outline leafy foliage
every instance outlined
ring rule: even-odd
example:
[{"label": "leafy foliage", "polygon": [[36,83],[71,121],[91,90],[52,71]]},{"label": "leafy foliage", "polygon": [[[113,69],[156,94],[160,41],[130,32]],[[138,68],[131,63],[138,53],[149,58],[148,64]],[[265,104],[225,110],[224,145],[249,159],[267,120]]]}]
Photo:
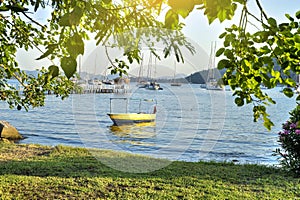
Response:
[{"label": "leafy foliage", "polygon": [[[218,64],[218,69],[227,69],[223,79],[224,83],[231,86],[234,91],[234,95],[248,104],[253,103],[253,110],[254,120],[256,121],[262,116],[266,128],[271,129],[273,124],[268,115],[266,109],[266,105],[276,103],[268,94],[262,91],[261,86],[269,88],[273,88],[280,84],[287,87],[283,91],[286,96],[290,98],[294,95],[293,89],[297,84],[292,78],[292,74],[299,74],[299,61],[300,49],[298,44],[299,24],[296,20],[289,15],[286,15],[288,22],[279,24],[274,18],[268,18],[259,3],[257,3],[261,11],[261,19],[257,18],[254,14],[250,13],[245,4],[239,25],[233,25],[219,36],[224,40],[222,48],[217,52],[217,56],[223,56],[223,58]],[[253,23],[248,19],[251,17],[258,22],[257,28],[262,27],[257,31],[247,32],[248,25]],[[275,69],[275,65],[279,65],[280,69]]]},{"label": "leafy foliage", "polygon": [[[176,39],[172,32],[153,30],[162,30],[166,27],[164,23],[157,20],[163,1],[149,1],[139,0],[134,2],[127,0],[116,2],[110,0],[100,1],[84,1],[54,0],[50,1],[40,0],[36,1],[28,0],[20,1],[0,1],[0,39],[1,43],[0,48],[0,96],[2,101],[7,101],[10,107],[25,108],[40,106],[44,104],[45,95],[48,93],[53,93],[64,98],[73,90],[75,86],[69,79],[75,76],[77,65],[76,60],[78,56],[84,54],[85,50],[84,46],[85,40],[90,40],[90,35],[94,35],[98,45],[104,45],[108,47],[118,47],[124,49],[124,57],[126,55],[130,64],[135,60],[139,62],[141,58],[140,53],[141,43],[146,44],[151,50],[154,55],[160,58],[154,47],[156,42],[162,41],[166,48],[164,57],[169,56],[174,50],[177,60],[184,61],[181,52],[181,48],[185,46],[193,53],[193,47],[185,40],[184,36],[180,33],[181,25],[172,27],[178,36]],[[16,60],[16,53],[18,49],[28,50],[35,48],[41,51],[41,55],[37,56],[36,60],[47,59],[53,60],[60,59],[60,66],[52,65],[47,68],[45,67],[40,71],[38,77],[32,77],[21,71]],[[129,66],[126,61],[120,60],[113,61],[113,57],[111,64],[112,73],[126,74]],[[51,17],[46,24],[42,24],[33,18],[36,11],[51,7]],[[21,93],[18,88],[8,84],[8,80],[13,78],[17,80],[23,89]],[[153,38],[146,41],[146,38]],[[40,50],[45,48],[45,52]]]}]

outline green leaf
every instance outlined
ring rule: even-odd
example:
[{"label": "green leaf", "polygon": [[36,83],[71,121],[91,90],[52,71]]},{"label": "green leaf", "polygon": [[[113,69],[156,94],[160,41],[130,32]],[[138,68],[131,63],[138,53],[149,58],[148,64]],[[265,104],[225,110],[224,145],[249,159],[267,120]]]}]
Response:
[{"label": "green leaf", "polygon": [[235,97],[235,102],[237,106],[243,106],[244,105],[244,101],[241,97],[237,97],[236,99]]},{"label": "green leaf", "polygon": [[255,76],[254,78],[256,82],[261,83],[262,82],[262,78],[259,76]]},{"label": "green leaf", "polygon": [[269,25],[273,26],[271,27],[276,27],[277,26],[277,22],[276,21],[274,18],[269,18],[268,21]]},{"label": "green leaf", "polygon": [[80,22],[81,17],[83,16],[83,12],[82,8],[81,8],[77,6],[76,6],[71,13],[67,13],[61,17],[59,21],[59,25],[63,26],[67,26],[78,25]]},{"label": "green leaf", "polygon": [[38,58],[35,60],[40,60],[47,57],[48,56],[53,53],[53,52],[57,47],[57,45],[55,44],[50,44],[52,45],[48,45],[47,50],[47,51]]},{"label": "green leaf", "polygon": [[101,0],[106,4],[110,4],[112,1],[113,0]]},{"label": "green leaf", "polygon": [[300,19],[300,10],[296,12],[296,18],[299,19]]},{"label": "green leaf", "polygon": [[61,60],[61,67],[63,70],[67,78],[71,78],[74,74],[76,72],[77,64],[76,60],[74,58],[70,57],[63,57]]},{"label": "green leaf", "polygon": [[57,77],[59,74],[59,67],[54,65],[52,65],[48,67],[49,73],[51,74],[52,78]]},{"label": "green leaf", "polygon": [[174,12],[180,15],[184,18],[186,18],[194,8],[195,4],[194,0],[184,0],[186,1],[178,0],[169,0],[168,3],[168,4]]},{"label": "green leaf", "polygon": [[179,22],[179,18],[178,14],[171,9],[166,13],[165,18],[165,24],[166,28],[172,29],[176,29],[174,28],[178,27]]},{"label": "green leaf", "polygon": [[281,74],[280,73],[280,72],[273,70],[271,71],[271,75],[277,79],[279,79]]},{"label": "green leaf", "polygon": [[284,87],[283,92],[285,95],[286,96],[290,98],[293,97],[294,93],[291,88],[285,88]]},{"label": "green leaf", "polygon": [[177,10],[176,12],[184,18],[185,18],[189,15],[191,11],[187,10]]},{"label": "green leaf", "polygon": [[230,61],[225,59],[223,59],[219,61],[218,64],[217,68],[220,70],[226,68],[228,68],[230,65]]},{"label": "green leaf", "polygon": [[289,78],[285,80],[285,84],[291,86],[291,87],[295,87],[296,85],[295,81],[293,79]]},{"label": "green leaf", "polygon": [[296,43],[300,43],[300,34],[296,34],[295,36],[294,34],[294,40]]},{"label": "green leaf", "polygon": [[227,11],[225,10],[221,10],[219,11],[217,16],[221,23],[222,22],[226,19],[227,19]]},{"label": "green leaf", "polygon": [[220,48],[216,53],[216,57],[218,57],[222,55],[225,50],[225,48]]},{"label": "green leaf", "polygon": [[34,12],[36,12],[39,7],[39,6],[41,2],[40,1],[42,0],[37,0],[34,7]]},{"label": "green leaf", "polygon": [[224,38],[227,34],[227,32],[223,32],[219,37],[220,39]]},{"label": "green leaf", "polygon": [[264,116],[263,120],[264,118],[264,123],[263,123],[266,128],[270,131],[272,127],[273,125],[274,127],[274,124],[269,118]]},{"label": "green leaf", "polygon": [[69,22],[70,17],[69,13],[68,13],[64,15],[60,18],[59,23],[60,26],[70,26],[70,20]]},{"label": "green leaf", "polygon": [[80,35],[76,33],[77,34],[75,34],[71,37],[69,39],[66,44],[67,49],[69,53],[72,57],[76,57],[80,54],[84,55],[84,43]]},{"label": "green leaf", "polygon": [[80,22],[80,20],[83,15],[83,9],[77,6],[76,6],[72,12],[70,13],[70,17],[69,19],[70,25],[78,25]]},{"label": "green leaf", "polygon": [[234,0],[232,1],[237,2],[243,5],[247,2],[244,0]]},{"label": "green leaf", "polygon": [[294,17],[293,19],[289,14],[285,14],[285,15],[290,21],[294,21]]},{"label": "green leaf", "polygon": [[201,5],[205,2],[202,0],[194,0],[194,4],[197,5]]},{"label": "green leaf", "polygon": [[10,9],[5,5],[4,5],[0,7],[0,12],[4,11],[8,11]]},{"label": "green leaf", "polygon": [[[181,10],[183,10],[191,12],[193,9],[195,5],[195,1],[193,0],[168,0],[168,5],[173,9],[176,11]],[[202,3],[200,4],[204,3],[200,1],[196,3]]]}]

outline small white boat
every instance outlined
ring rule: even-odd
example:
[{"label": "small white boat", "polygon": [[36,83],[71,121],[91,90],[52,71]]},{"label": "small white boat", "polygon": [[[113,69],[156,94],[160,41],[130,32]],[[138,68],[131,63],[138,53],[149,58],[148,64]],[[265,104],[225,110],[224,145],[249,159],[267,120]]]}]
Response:
[{"label": "small white boat", "polygon": [[219,85],[217,81],[215,80],[210,80],[210,81],[206,83],[206,89],[208,90],[212,90],[225,91],[225,90],[224,86]]},{"label": "small white boat", "polygon": [[122,100],[126,100],[126,108],[127,108],[128,108],[128,104],[130,99],[128,98],[110,98],[110,113],[107,114],[113,122],[114,124],[118,126],[126,124],[144,123],[151,122],[155,122],[156,116],[156,101],[151,99],[152,100],[146,99],[140,99],[139,102],[139,109],[140,111],[142,102],[150,102],[155,103],[154,108],[153,106],[153,111],[152,113],[140,112],[142,111],[136,112],[128,112],[128,109],[125,110],[127,111],[124,113],[116,113],[112,112],[112,101],[117,99]]},{"label": "small white boat", "polygon": [[160,84],[154,81],[152,82],[151,82],[148,84],[147,84],[145,88],[149,90],[163,90],[163,89],[160,85]]},{"label": "small white boat", "polygon": [[139,88],[146,88],[149,83],[144,81],[139,81],[141,82],[138,82],[136,86]]}]

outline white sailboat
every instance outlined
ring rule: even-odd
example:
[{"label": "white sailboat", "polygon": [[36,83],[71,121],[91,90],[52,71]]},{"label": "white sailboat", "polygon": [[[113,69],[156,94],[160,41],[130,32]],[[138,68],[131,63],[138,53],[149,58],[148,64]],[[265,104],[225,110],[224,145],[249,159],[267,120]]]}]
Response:
[{"label": "white sailboat", "polygon": [[[152,74],[153,67],[152,64],[152,54],[150,53],[148,68],[148,78],[150,78],[150,80],[147,84],[145,88],[145,89],[150,90],[163,90],[163,88],[159,85],[161,84],[157,83],[154,79],[153,81]],[[156,72],[156,60],[155,58],[155,64],[154,69]]]},{"label": "white sailboat", "polygon": [[217,90],[224,91],[224,86],[220,85],[215,77],[214,68],[215,70],[215,60],[216,46],[216,42],[212,42],[211,46],[211,50],[210,54],[208,70],[208,75],[206,85],[206,89],[209,90]]},{"label": "white sailboat", "polygon": [[181,86],[181,83],[177,82],[176,81],[176,60],[174,63],[175,67],[174,72],[173,82],[169,85],[174,86]]},{"label": "white sailboat", "polygon": [[143,69],[144,71],[143,66],[143,60],[144,56],[142,54],[142,57],[139,69],[139,73],[137,83],[136,87],[137,86],[139,88],[146,88],[147,84],[148,84],[147,81],[143,80]]}]

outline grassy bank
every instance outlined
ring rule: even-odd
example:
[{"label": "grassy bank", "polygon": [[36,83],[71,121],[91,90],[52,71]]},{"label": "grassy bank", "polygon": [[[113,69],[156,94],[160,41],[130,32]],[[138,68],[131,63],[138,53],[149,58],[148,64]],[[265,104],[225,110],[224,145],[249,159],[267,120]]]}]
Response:
[{"label": "grassy bank", "polygon": [[[236,165],[228,163],[214,163],[200,162],[196,163],[184,162],[173,162],[102,150],[90,150],[61,146],[51,147],[35,145],[16,145],[0,143],[0,199],[125,199],[295,199],[300,198],[300,180],[277,169],[256,165]],[[123,172],[110,167],[108,165],[122,167]],[[148,165],[147,173],[137,173],[141,168],[145,169]],[[156,165],[163,168],[152,171]],[[132,169],[134,173],[127,172]]]}]

